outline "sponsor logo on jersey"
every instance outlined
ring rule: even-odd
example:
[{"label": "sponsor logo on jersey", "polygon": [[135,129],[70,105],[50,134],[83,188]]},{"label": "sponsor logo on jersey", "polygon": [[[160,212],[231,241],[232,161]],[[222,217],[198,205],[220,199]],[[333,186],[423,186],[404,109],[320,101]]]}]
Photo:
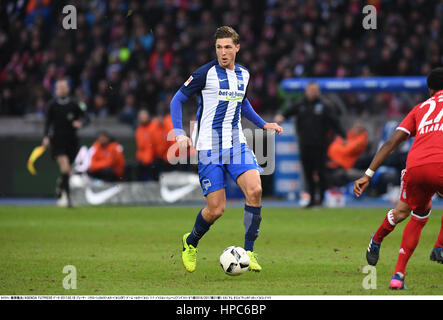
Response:
[{"label": "sponsor logo on jersey", "polygon": [[244,96],[244,92],[240,91],[224,90],[219,90],[219,100],[232,101],[239,101],[243,100]]}]

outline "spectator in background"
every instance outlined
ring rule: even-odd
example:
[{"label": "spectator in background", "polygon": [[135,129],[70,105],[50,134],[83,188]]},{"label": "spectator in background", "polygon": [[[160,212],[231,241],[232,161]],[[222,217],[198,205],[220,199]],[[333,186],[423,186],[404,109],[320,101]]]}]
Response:
[{"label": "spectator in background", "polygon": [[[275,121],[279,123],[290,117],[295,116],[296,120],[295,122],[304,175],[304,180],[310,196],[310,201],[306,207],[312,207],[316,205],[322,205],[324,198],[324,193],[327,189],[326,172],[326,156],[329,143],[329,137],[331,131],[340,135],[344,138],[345,134],[330,102],[324,99],[320,94],[320,88],[316,82],[311,82],[306,86],[304,97],[291,106],[281,115],[280,114],[275,117]],[[319,191],[319,200],[316,199],[317,191]]]},{"label": "spectator in background", "polygon": [[154,41],[154,35],[146,30],[146,27],[140,15],[136,15],[134,20],[134,24],[133,33],[130,39],[129,38],[129,43],[128,48],[133,52],[135,48],[136,43],[140,44],[141,48],[146,52],[150,51],[153,45]]},{"label": "spectator in background", "polygon": [[341,137],[337,137],[328,147],[328,153],[329,161],[327,164],[327,174],[328,184],[337,187],[343,186],[361,176],[361,171],[353,168],[355,163],[365,151],[368,145],[368,134],[364,126],[360,123],[356,123],[347,133],[346,140]]},{"label": "spectator in background", "polygon": [[360,156],[365,150],[368,144],[368,135],[366,130],[361,123],[357,123],[348,131],[345,139],[339,136],[329,145],[328,150],[328,156],[331,161],[328,163],[328,167],[332,169],[340,168],[347,169],[351,169],[354,165],[357,160]]},{"label": "spectator in background", "polygon": [[19,110],[18,103],[15,96],[14,96],[12,91],[9,87],[5,87],[1,92],[0,99],[0,114],[3,115],[13,115]]},{"label": "spectator in background", "polygon": [[104,96],[100,94],[96,94],[94,97],[93,104],[92,114],[90,114],[94,117],[98,118],[105,117],[108,113],[107,102]]},{"label": "spectator in background", "polygon": [[125,104],[120,114],[119,118],[120,122],[130,125],[132,127],[136,127],[137,111],[135,95],[131,93],[129,93],[125,98]]},{"label": "spectator in background", "polygon": [[40,97],[40,98],[37,99],[36,104],[36,110],[35,115],[39,118],[44,118],[45,114],[45,103],[44,99]]},{"label": "spectator in background", "polygon": [[172,145],[176,144],[175,137],[173,130],[173,126],[171,116],[169,113],[169,109],[167,104],[163,104],[160,109],[158,116],[152,120],[152,136],[154,144],[154,154],[156,166],[158,171],[170,171],[173,167],[169,164],[167,155],[169,149]]},{"label": "spectator in background", "polygon": [[140,82],[138,86],[137,93],[137,100],[144,104],[142,107],[148,110],[152,115],[156,112],[158,100],[159,100],[159,93],[162,89],[149,72],[147,72],[143,75],[143,79]]},{"label": "spectator in background", "polygon": [[151,121],[149,112],[145,109],[141,109],[138,114],[138,121],[139,125],[135,133],[136,144],[137,176],[139,181],[155,180],[156,175],[154,165],[155,154],[154,139],[153,140],[154,132],[154,128]]},{"label": "spectator in background", "polygon": [[27,14],[24,21],[28,26],[32,26],[36,18],[40,16],[41,18],[42,16],[44,20],[49,20],[49,19],[51,15],[51,10],[49,6],[51,2],[51,0],[29,0],[26,7],[26,12]]},{"label": "spectator in background", "polygon": [[149,69],[152,73],[156,73],[157,71],[168,72],[172,65],[173,53],[171,48],[170,48],[165,40],[161,39],[156,43],[154,52],[151,55],[148,63]]},{"label": "spectator in background", "polygon": [[92,146],[91,153],[91,160],[88,175],[94,178],[109,182],[119,181],[123,179],[125,166],[125,158],[123,152],[123,147],[106,132],[102,130],[98,135],[97,139]]}]

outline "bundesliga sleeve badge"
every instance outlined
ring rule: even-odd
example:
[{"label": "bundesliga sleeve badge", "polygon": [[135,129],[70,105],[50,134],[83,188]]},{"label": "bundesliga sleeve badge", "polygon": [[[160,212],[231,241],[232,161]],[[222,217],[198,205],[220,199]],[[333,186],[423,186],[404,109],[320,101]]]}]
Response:
[{"label": "bundesliga sleeve badge", "polygon": [[184,84],[184,85],[186,88],[193,79],[192,75],[191,75]]}]

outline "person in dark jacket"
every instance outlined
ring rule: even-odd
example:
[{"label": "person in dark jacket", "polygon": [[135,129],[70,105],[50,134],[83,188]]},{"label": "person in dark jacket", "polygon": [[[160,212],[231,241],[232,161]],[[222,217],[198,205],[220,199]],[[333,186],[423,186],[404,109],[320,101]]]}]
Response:
[{"label": "person in dark jacket", "polygon": [[[310,82],[305,89],[304,97],[290,106],[281,114],[276,115],[275,121],[281,123],[286,119],[295,116],[295,123],[298,139],[306,186],[310,195],[310,201],[307,207],[311,207],[315,205],[322,205],[327,185],[325,172],[326,170],[327,149],[331,139],[331,132],[334,132],[346,139],[346,134],[342,128],[333,105],[323,97],[321,96],[319,85],[315,82]],[[317,188],[320,193],[319,201],[316,201]]]},{"label": "person in dark jacket", "polygon": [[56,82],[55,87],[55,98],[48,103],[47,108],[44,129],[44,137],[42,143],[46,148],[50,146],[52,158],[56,160],[59,166],[61,175],[57,182],[57,196],[67,200],[67,202],[61,205],[72,207],[70,196],[69,183],[69,179],[71,172],[71,163],[73,162],[78,151],[78,144],[77,129],[81,128],[86,125],[89,121],[86,111],[86,105],[70,97],[70,89],[67,80],[61,79]]}]

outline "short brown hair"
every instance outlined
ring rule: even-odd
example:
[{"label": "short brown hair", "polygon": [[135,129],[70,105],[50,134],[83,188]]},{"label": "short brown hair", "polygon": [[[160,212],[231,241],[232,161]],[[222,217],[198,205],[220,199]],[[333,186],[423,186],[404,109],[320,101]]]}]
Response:
[{"label": "short brown hair", "polygon": [[214,40],[226,38],[230,38],[232,39],[234,44],[237,45],[240,43],[240,37],[238,33],[231,27],[227,26],[218,27],[214,35]]}]

